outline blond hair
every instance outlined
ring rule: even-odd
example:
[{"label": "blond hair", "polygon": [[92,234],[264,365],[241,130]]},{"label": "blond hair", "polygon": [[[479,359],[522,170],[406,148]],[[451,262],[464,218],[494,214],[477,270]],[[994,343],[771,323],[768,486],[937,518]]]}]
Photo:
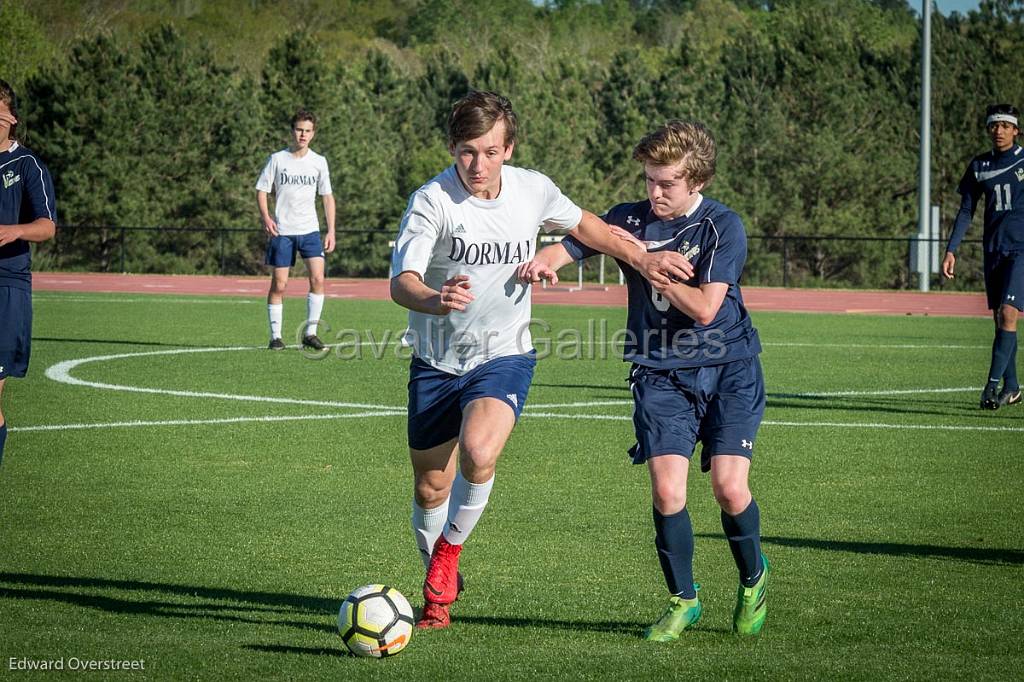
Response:
[{"label": "blond hair", "polygon": [[692,185],[707,185],[714,176],[717,151],[714,139],[709,129],[698,121],[685,121],[676,119],[669,122],[643,137],[633,150],[633,160],[658,166],[668,166],[681,164],[681,175]]}]

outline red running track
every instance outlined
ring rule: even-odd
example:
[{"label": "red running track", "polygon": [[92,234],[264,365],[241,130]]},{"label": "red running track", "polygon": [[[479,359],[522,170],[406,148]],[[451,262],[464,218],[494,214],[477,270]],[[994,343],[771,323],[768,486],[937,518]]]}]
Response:
[{"label": "red running track", "polygon": [[[990,316],[984,295],[978,293],[799,289],[743,287],[746,306],[753,311],[830,312],[905,315]],[[109,274],[105,273],[62,273],[42,272],[33,274],[33,288],[38,291],[97,292],[265,297],[270,277]],[[536,304],[622,306],[626,303],[625,287],[616,286],[603,287],[590,285],[581,290],[560,285],[555,287],[535,288],[533,298]],[[389,298],[387,279],[329,279],[325,285],[327,297],[384,300]],[[289,282],[286,295],[293,297],[306,296],[307,280],[293,277]]]}]

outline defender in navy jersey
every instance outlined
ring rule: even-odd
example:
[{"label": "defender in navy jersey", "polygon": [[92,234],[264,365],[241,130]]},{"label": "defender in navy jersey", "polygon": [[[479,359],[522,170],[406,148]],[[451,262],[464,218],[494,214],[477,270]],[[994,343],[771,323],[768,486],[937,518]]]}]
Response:
[{"label": "defender in navy jersey", "polygon": [[1017,321],[1024,304],[1024,148],[1014,142],[1020,133],[1019,110],[1008,103],[989,106],[986,113],[986,126],[994,148],[970,161],[957,189],[962,196],[962,203],[953,226],[942,266],[944,277],[954,277],[956,250],[971,224],[979,199],[985,199],[983,244],[985,284],[989,309],[993,311],[995,331],[989,374],[979,402],[982,409],[993,409],[1021,402],[1022,397],[1016,371]]},{"label": "defender in navy jersey", "polygon": [[[32,315],[31,296],[31,261],[30,242],[41,242],[54,237],[56,226],[56,211],[53,184],[49,171],[39,158],[17,141],[18,108],[17,97],[9,84],[0,79],[0,401],[7,377],[25,377],[29,365]],[[8,428],[0,404],[0,463],[2,458]]]},{"label": "defender in navy jersey", "polygon": [[[651,479],[657,551],[670,594],[669,604],[661,618],[645,631],[647,640],[672,641],[700,618],[702,607],[692,575],[694,537],[686,503],[688,464],[698,442],[702,443],[701,470],[711,473],[712,490],[721,508],[721,521],[739,572],[740,582],[734,616],[734,630],[742,634],[758,634],[766,617],[766,590],[769,566],[760,549],[760,511],[750,492],[748,478],[756,435],[765,407],[765,391],[759,359],[760,341],[743,304],[739,283],[746,257],[746,238],[743,223],[733,211],[699,193],[714,176],[716,149],[711,133],[699,122],[671,121],[642,139],[634,151],[634,159],[643,163],[648,197],[646,201],[616,205],[604,218],[621,238],[648,252],[679,252],[691,262],[693,275],[683,280],[666,282],[648,279],[617,258],[628,287],[628,332],[624,359],[632,363],[629,379],[635,402],[634,423],[637,442],[629,451],[635,463],[647,463]],[[559,267],[598,252],[571,235],[559,244],[546,248],[519,272],[525,281],[554,280]]]}]

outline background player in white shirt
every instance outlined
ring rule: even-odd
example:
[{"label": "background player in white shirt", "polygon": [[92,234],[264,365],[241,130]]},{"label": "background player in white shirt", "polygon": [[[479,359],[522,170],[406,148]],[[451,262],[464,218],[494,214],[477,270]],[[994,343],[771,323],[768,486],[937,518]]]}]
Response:
[{"label": "background player in white shirt", "polygon": [[[323,308],[324,292],[325,253],[332,253],[335,247],[335,206],[326,158],[308,148],[316,132],[316,115],[300,108],[291,120],[292,142],[289,147],[270,155],[256,185],[257,199],[265,231],[269,237],[266,254],[266,264],[274,267],[267,300],[270,329],[270,350],[283,350],[285,345],[282,339],[283,313],[283,296],[297,251],[303,258],[308,272],[310,289],[307,299],[307,322],[303,332],[302,345],[321,351],[325,346],[317,335],[317,327]],[[321,244],[315,199],[318,193],[322,198],[327,228],[325,239]],[[272,190],[275,195],[274,218],[270,215],[267,196]]]},{"label": "background player in white shirt", "polygon": [[482,515],[492,487],[497,460],[525,403],[535,361],[528,325],[531,316],[529,288],[516,279],[516,267],[532,259],[539,229],[567,231],[575,227],[582,241],[636,264],[637,269],[667,282],[668,275],[684,278],[693,273],[679,254],[649,254],[612,236],[603,221],[569,201],[549,178],[539,173],[504,165],[511,157],[516,142],[517,118],[507,98],[490,92],[472,92],[455,104],[448,120],[448,143],[455,163],[412,194],[397,238],[392,264],[391,294],[394,301],[410,310],[407,340],[413,350],[409,382],[408,437],[414,476],[413,531],[427,570],[424,591],[425,606],[418,628],[441,628],[450,624],[449,607],[459,593],[458,560],[462,545]]}]

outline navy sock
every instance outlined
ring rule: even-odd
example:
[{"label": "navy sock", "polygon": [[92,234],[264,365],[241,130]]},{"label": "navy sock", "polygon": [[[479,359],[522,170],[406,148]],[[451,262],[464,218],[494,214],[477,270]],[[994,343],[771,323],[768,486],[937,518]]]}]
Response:
[{"label": "navy sock", "polygon": [[1004,383],[1004,390],[1014,391],[1020,388],[1016,370],[1017,342],[1017,336],[1016,332],[1004,332],[1012,337],[1012,349],[1003,375]]},{"label": "navy sock", "polygon": [[1002,379],[1008,365],[1010,357],[1016,346],[1016,332],[1010,332],[997,328],[992,348],[992,358],[988,378],[989,383],[996,382]]},{"label": "navy sock", "polygon": [[8,431],[6,423],[2,424],[4,425],[0,425],[0,463],[2,463],[2,459],[4,447]]},{"label": "navy sock", "polygon": [[693,583],[693,571],[692,566],[694,550],[694,536],[688,510],[684,507],[681,511],[670,515],[663,515],[654,507],[653,512],[656,534],[655,542],[659,559],[669,591],[685,599],[692,599],[697,596]]},{"label": "navy sock", "polygon": [[736,565],[739,570],[741,583],[745,586],[749,587],[754,585],[760,577],[763,568],[761,558],[760,527],[760,519],[759,508],[753,498],[747,508],[737,516],[731,516],[723,510],[721,514],[722,526],[729,543]]}]

